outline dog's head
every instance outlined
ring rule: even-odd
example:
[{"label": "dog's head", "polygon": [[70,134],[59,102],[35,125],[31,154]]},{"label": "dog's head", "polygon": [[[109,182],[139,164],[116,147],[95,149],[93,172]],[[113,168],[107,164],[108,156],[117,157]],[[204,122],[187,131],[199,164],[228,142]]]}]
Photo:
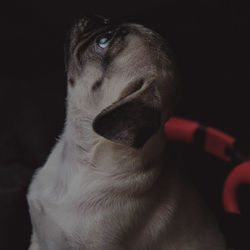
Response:
[{"label": "dog's head", "polygon": [[172,112],[176,99],[176,87],[173,63],[171,59],[165,42],[158,34],[149,29],[137,24],[125,23],[127,24],[114,25],[110,24],[107,19],[99,19],[91,20],[86,18],[79,21],[73,28],[69,37],[69,42],[66,47],[65,55],[66,59],[66,67],[68,82],[68,119],[77,124],[78,129],[85,129],[86,125],[86,121],[96,133],[105,138],[114,142],[134,147],[141,147],[166,121]]}]

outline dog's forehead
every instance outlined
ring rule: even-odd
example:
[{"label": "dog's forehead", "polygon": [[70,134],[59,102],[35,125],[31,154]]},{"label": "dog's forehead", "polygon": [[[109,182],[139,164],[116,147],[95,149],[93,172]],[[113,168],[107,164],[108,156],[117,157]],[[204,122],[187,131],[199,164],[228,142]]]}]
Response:
[{"label": "dog's forehead", "polygon": [[154,57],[152,52],[148,49],[148,45],[146,44],[144,39],[142,39],[142,37],[137,34],[131,33],[133,34],[128,34],[126,40],[126,44],[121,52],[116,56],[114,58],[112,61],[112,65],[111,70],[114,70],[122,72],[121,73],[125,71],[129,74],[135,75],[135,74],[139,73],[144,66],[150,64],[151,66],[154,61]]}]

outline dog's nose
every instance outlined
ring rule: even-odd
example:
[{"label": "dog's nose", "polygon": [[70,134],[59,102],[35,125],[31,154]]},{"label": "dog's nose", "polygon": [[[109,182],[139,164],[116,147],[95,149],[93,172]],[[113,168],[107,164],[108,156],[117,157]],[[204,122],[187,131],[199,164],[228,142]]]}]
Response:
[{"label": "dog's nose", "polygon": [[79,21],[77,26],[81,33],[82,32],[87,33],[95,30],[101,28],[110,24],[110,19],[104,17],[99,15],[89,15],[83,18]]},{"label": "dog's nose", "polygon": [[93,21],[96,21],[94,22],[100,23],[106,25],[110,24],[110,19],[108,18],[106,18],[100,15],[94,15],[93,17]]}]

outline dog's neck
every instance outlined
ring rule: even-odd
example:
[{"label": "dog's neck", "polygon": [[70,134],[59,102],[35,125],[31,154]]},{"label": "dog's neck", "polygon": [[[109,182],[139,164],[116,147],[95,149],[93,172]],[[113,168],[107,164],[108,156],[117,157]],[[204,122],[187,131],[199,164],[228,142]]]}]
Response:
[{"label": "dog's neck", "polygon": [[75,163],[84,167],[94,168],[100,171],[105,171],[114,173],[114,171],[124,172],[128,171],[148,169],[148,168],[158,164],[154,164],[154,162],[162,161],[163,153],[165,149],[165,141],[162,128],[145,143],[143,147],[138,149],[115,143],[112,142],[100,136],[93,131],[91,124],[88,122],[81,127],[73,126],[71,122],[67,122],[61,140],[63,142],[62,159],[63,160],[73,159]]}]

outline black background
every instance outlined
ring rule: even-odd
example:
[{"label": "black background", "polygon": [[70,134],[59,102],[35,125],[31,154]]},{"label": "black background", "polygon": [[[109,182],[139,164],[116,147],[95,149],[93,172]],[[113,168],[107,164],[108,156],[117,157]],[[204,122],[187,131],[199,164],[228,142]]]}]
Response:
[{"label": "black background", "polygon": [[[100,14],[120,22],[131,21],[141,23],[159,32],[169,43],[174,51],[181,76],[184,96],[175,113],[180,116],[200,121],[204,124],[218,128],[236,137],[240,147],[249,153],[250,123],[250,93],[249,60],[250,28],[249,21],[250,9],[241,1],[202,0],[198,1],[159,0],[149,1],[93,1],[54,1],[12,2],[1,8],[0,23],[0,112],[1,116],[0,133],[0,249],[26,249],[29,240],[30,228],[25,198],[26,189],[34,169],[41,165],[45,160],[63,127],[65,110],[66,82],[64,70],[64,40],[71,25],[79,18],[87,14]],[[199,151],[184,148],[187,169],[210,206],[218,217],[219,223],[229,238],[229,243],[239,245],[240,236],[232,229],[236,226],[241,226],[239,220],[224,214],[220,202],[220,197],[223,181],[233,165],[228,165]],[[244,235],[245,229],[238,229],[238,234]]]}]

